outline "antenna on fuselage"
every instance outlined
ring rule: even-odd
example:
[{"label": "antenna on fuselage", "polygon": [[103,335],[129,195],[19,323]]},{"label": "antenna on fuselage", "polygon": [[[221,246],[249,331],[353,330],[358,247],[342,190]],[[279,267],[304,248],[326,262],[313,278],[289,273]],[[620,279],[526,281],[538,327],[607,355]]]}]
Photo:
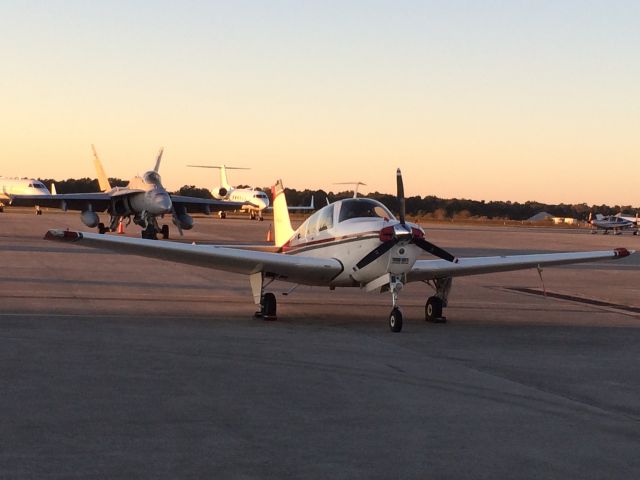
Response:
[{"label": "antenna on fuselage", "polygon": [[334,182],[335,185],[351,185],[354,187],[353,189],[354,195],[353,193],[353,198],[357,198],[359,185],[360,186],[366,186],[366,184],[362,182],[358,181],[353,181],[349,182]]}]

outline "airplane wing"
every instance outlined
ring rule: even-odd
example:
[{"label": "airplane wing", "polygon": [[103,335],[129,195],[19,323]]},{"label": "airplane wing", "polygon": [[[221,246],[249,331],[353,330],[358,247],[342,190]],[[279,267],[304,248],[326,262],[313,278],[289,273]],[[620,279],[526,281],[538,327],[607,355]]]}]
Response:
[{"label": "airplane wing", "polygon": [[202,267],[206,267],[235,273],[248,274],[263,272],[267,276],[301,284],[327,283],[343,271],[342,263],[334,259],[323,259],[257,251],[214,245],[200,245],[125,237],[119,237],[90,233],[59,230],[49,230],[44,239],[71,242],[91,247],[110,249],[122,253],[127,253]]},{"label": "airplane wing", "polygon": [[457,263],[449,262],[445,260],[418,260],[408,275],[408,281],[424,281],[442,278],[474,275],[510,271],[554,265],[563,265],[576,263],[591,262],[600,260],[622,258],[635,252],[622,248],[612,250],[542,254],[484,257],[475,257],[459,258]]},{"label": "airplane wing", "polygon": [[[107,192],[97,192],[95,193],[79,193],[67,194],[45,195],[11,195],[9,204],[13,206],[38,206],[48,208],[55,208],[65,210],[86,210],[90,204],[93,211],[100,212],[106,211],[110,207],[112,195]],[[121,194],[129,194],[134,193],[134,190],[126,190]]]},{"label": "airplane wing", "polygon": [[176,195],[170,195],[172,202],[177,208],[182,207],[188,212],[191,213],[197,212],[208,213],[212,211],[228,211],[239,210],[245,203],[202,198]]}]

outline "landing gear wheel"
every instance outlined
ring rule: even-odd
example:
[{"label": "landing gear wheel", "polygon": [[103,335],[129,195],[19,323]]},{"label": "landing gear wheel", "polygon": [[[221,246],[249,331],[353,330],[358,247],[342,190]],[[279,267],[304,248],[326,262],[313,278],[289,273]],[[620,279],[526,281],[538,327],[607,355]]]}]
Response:
[{"label": "landing gear wheel", "polygon": [[165,239],[169,239],[169,226],[165,224],[166,225],[162,225],[161,232],[162,238]]},{"label": "landing gear wheel", "polygon": [[226,217],[226,212],[220,211],[219,214],[219,218],[221,219],[225,219]]},{"label": "landing gear wheel", "polygon": [[443,305],[443,301],[439,297],[431,296],[427,301],[425,305],[425,320],[429,322],[438,323],[445,323],[447,318],[442,316]]},{"label": "landing gear wheel", "polygon": [[2,205],[0,205],[0,213],[4,212],[4,206]]},{"label": "landing gear wheel", "polygon": [[402,330],[403,318],[400,308],[393,308],[390,314],[389,319],[389,327],[392,332],[399,332]]},{"label": "landing gear wheel", "polygon": [[276,311],[277,313],[277,304],[275,295],[270,292],[264,294],[261,303],[261,313],[264,320],[276,320],[277,318]]},{"label": "landing gear wheel", "polygon": [[99,234],[105,234],[108,230],[105,226],[103,222],[99,223],[97,227],[98,229]]},{"label": "landing gear wheel", "polygon": [[264,218],[261,214],[259,217],[259,221],[264,221]]},{"label": "landing gear wheel", "polygon": [[36,215],[42,215],[42,210],[38,208],[37,210],[36,208]]},{"label": "landing gear wheel", "polygon": [[250,220],[255,220],[256,218],[256,216],[254,212],[252,210],[250,213]]},{"label": "landing gear wheel", "polygon": [[146,229],[142,230],[141,235],[143,239],[148,239],[157,240],[157,238],[156,234],[157,234],[156,230],[153,225],[149,225]]},{"label": "landing gear wheel", "polygon": [[[637,230],[633,232],[633,235],[637,236],[638,235],[638,231]],[[2,211],[1,209],[0,211]]]}]

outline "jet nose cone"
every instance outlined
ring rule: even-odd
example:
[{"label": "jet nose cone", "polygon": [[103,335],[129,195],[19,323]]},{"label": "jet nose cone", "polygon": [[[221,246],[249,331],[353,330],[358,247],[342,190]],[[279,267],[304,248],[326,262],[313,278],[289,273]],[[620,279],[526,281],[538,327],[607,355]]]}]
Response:
[{"label": "jet nose cone", "polygon": [[157,214],[162,214],[171,211],[172,205],[171,199],[168,193],[164,192],[155,192],[150,195],[149,209],[147,209],[150,213]]}]

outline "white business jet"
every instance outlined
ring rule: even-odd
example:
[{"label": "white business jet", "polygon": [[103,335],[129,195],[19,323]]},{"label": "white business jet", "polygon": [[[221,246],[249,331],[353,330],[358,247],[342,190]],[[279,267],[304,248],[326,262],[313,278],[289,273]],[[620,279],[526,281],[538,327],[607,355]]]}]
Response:
[{"label": "white business jet", "polygon": [[[256,188],[238,188],[230,185],[227,178],[226,170],[247,170],[250,168],[240,167],[235,167],[223,165],[186,165],[189,167],[200,168],[219,169],[220,173],[220,185],[211,189],[210,192],[213,197],[219,200],[243,203],[241,210],[249,212],[251,220],[257,219],[261,221],[264,219],[263,215],[263,211],[269,207],[270,202],[266,193]],[[226,218],[226,212],[220,210],[219,214],[220,218]]]},{"label": "white business jet", "polygon": [[[51,193],[47,187],[42,182],[31,178],[16,178],[0,177],[0,212],[4,211],[4,206],[8,204],[12,195],[26,195],[37,196],[50,195]],[[39,215],[42,212],[37,207],[36,211]]]},{"label": "white business jet", "polygon": [[[94,234],[50,229],[44,238],[100,248],[248,275],[255,303],[260,306],[259,316],[268,319],[276,319],[276,299],[273,293],[264,291],[272,281],[277,280],[298,284],[328,287],[331,291],[337,287],[357,287],[367,291],[391,292],[392,309],[389,318],[389,327],[394,333],[402,330],[403,317],[398,302],[398,296],[405,283],[420,281],[430,284],[436,292],[426,300],[425,316],[428,321],[445,321],[441,311],[447,304],[453,277],[566,264],[622,258],[634,253],[622,248],[613,250],[505,256],[458,258],[426,240],[424,230],[418,225],[405,221],[404,193],[402,179],[399,168],[397,174],[397,194],[400,206],[400,214],[398,219],[380,202],[366,198],[351,198],[338,201],[324,207],[311,216],[295,232],[291,226],[283,187],[280,181],[273,187],[274,209],[275,245],[266,247],[201,245],[118,237],[106,237]],[[440,259],[417,259],[424,251]]]}]

